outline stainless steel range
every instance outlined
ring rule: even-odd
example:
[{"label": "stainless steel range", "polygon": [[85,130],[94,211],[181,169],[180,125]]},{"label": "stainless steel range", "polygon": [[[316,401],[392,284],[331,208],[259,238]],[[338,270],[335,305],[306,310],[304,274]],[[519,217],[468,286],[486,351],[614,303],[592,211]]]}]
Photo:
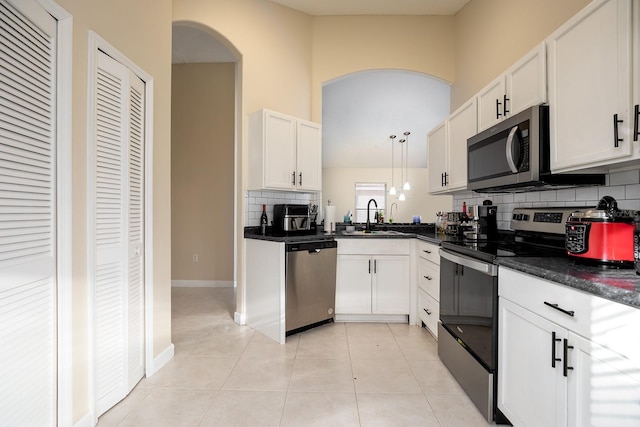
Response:
[{"label": "stainless steel range", "polygon": [[565,222],[569,215],[580,208],[516,208],[513,212],[511,222],[511,232],[500,233],[497,240],[477,241],[443,242],[440,252],[440,295],[439,350],[439,356],[487,420],[502,423],[509,423],[497,408],[497,380],[499,373],[499,362],[497,357],[498,329],[498,266],[494,264],[497,257],[530,256],[565,256],[564,243]]}]

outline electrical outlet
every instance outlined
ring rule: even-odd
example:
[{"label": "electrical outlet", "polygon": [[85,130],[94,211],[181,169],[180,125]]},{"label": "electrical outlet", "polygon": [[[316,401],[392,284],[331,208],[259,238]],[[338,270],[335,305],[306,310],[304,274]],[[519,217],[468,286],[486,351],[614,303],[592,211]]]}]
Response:
[{"label": "electrical outlet", "polygon": [[198,254],[193,254],[192,259],[193,262],[197,262],[199,261],[199,257]]}]

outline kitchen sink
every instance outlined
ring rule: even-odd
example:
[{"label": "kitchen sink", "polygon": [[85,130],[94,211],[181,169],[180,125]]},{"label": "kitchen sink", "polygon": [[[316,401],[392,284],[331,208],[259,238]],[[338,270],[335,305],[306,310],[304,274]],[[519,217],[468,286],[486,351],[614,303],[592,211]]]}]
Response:
[{"label": "kitchen sink", "polygon": [[399,231],[391,230],[373,230],[367,233],[364,230],[348,231],[343,230],[338,233],[338,235],[351,236],[366,237],[370,237],[397,236],[400,237],[408,234]]}]

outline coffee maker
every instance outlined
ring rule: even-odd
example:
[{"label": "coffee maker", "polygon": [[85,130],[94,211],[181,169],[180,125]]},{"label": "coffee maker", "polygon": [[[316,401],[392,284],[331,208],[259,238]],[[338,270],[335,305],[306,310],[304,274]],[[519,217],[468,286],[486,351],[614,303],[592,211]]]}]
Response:
[{"label": "coffee maker", "polygon": [[470,230],[463,232],[466,239],[473,240],[496,240],[498,235],[497,228],[497,206],[492,205],[491,201],[487,200],[481,205],[476,205],[471,207],[469,218]]}]

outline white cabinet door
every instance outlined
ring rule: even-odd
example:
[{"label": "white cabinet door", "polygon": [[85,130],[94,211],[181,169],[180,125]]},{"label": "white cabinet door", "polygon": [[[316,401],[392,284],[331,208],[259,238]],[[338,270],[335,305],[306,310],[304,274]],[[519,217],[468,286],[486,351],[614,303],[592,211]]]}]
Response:
[{"label": "white cabinet door", "polygon": [[[566,397],[567,385],[562,374],[562,360],[556,361],[555,368],[551,366],[554,353],[556,359],[562,359],[562,339],[567,338],[567,332],[553,323],[501,297],[499,303],[499,345],[498,407],[514,425],[527,427],[549,426],[565,426],[567,418]],[[558,341],[553,341],[553,332]]]},{"label": "white cabinet door", "polygon": [[338,255],[337,260],[336,289],[336,302],[335,306],[336,314],[371,314],[371,276],[373,272],[373,267],[371,257],[367,255]]},{"label": "white cabinet door", "polygon": [[475,97],[457,109],[449,118],[448,131],[448,146],[447,167],[449,174],[448,190],[457,190],[466,189],[467,183],[467,139],[473,136],[477,133],[477,102]]},{"label": "white cabinet door", "polygon": [[634,158],[639,151],[638,145],[640,142],[640,4],[636,1],[633,5],[633,40],[632,45],[634,46],[633,57],[633,71],[632,75],[633,97],[632,138],[634,142]]},{"label": "white cabinet door", "polygon": [[569,366],[574,368],[567,372],[568,390],[568,425],[573,427],[592,426],[607,426],[628,427],[640,425],[640,372],[637,361],[633,361],[580,336],[569,333],[568,345],[574,347],[569,349]]},{"label": "white cabinet door", "polygon": [[478,93],[477,97],[478,103],[478,132],[488,129],[503,119],[504,115],[503,103],[506,93],[505,74],[502,75],[490,83]]},{"label": "white cabinet door", "polygon": [[480,91],[477,96],[478,102],[478,132],[485,130],[512,115],[532,106],[541,104],[547,101],[547,85],[546,52],[545,43],[542,43],[521,58],[505,72]]},{"label": "white cabinet door", "polygon": [[321,175],[322,169],[321,165],[322,159],[321,128],[315,123],[298,120],[296,136],[297,144],[297,155],[296,186],[298,190],[321,191],[322,181]]},{"label": "white cabinet door", "polygon": [[448,177],[447,172],[447,130],[448,122],[444,121],[430,132],[427,137],[428,145],[428,160],[428,179],[429,177],[428,187],[429,193],[441,193],[447,190],[446,181]]},{"label": "white cabinet door", "polygon": [[265,111],[264,122],[265,129],[263,154],[264,158],[264,187],[267,188],[289,190],[295,188],[296,158],[296,123],[294,118],[271,111]]},{"label": "white cabinet door", "polygon": [[[607,164],[628,159],[633,152],[632,139],[630,134],[631,112],[631,0],[599,0],[592,3],[548,38],[550,127],[551,125],[551,170],[556,171],[565,171]],[[614,127],[618,129],[617,134],[619,140],[615,141]],[[623,122],[614,124],[614,116]]]},{"label": "white cabinet door", "polygon": [[546,44],[543,42],[523,57],[506,72],[506,83],[507,101],[504,107],[507,117],[522,111],[530,107],[547,102],[547,81],[546,58]]},{"label": "white cabinet door", "polygon": [[373,259],[372,310],[372,314],[407,314],[410,310],[410,265],[409,256],[375,256]]}]

